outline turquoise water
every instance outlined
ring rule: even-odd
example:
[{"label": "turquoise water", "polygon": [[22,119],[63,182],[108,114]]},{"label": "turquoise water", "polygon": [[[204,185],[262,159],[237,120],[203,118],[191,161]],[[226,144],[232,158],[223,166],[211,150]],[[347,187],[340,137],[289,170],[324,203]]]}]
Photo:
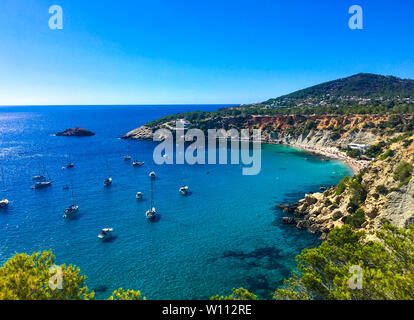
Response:
[{"label": "turquoise water", "polygon": [[[351,171],[342,163],[335,161],[322,162],[318,157],[284,146],[265,145],[262,150],[262,172],[256,176],[243,176],[239,165],[158,166],[152,163],[153,142],[141,141],[127,141],[119,139],[124,133],[160,116],[191,110],[215,110],[217,106],[187,107],[183,106],[73,107],[38,107],[0,108],[0,157],[6,180],[6,194],[10,202],[9,209],[0,212],[0,264],[17,252],[29,252],[52,249],[59,263],[75,263],[87,277],[88,288],[96,290],[97,298],[105,298],[117,287],[139,289],[148,299],[200,299],[227,293],[234,287],[244,286],[265,299],[276,288],[295,266],[294,258],[304,248],[319,244],[316,236],[280,223],[282,214],[272,209],[275,204],[297,201],[305,192],[318,191],[321,184],[333,185]],[[160,219],[152,224],[143,217],[149,206],[148,200],[150,184],[148,173],[156,170],[155,202]],[[52,188],[35,191],[30,189],[32,176],[38,173],[44,165],[52,180]],[[54,133],[73,126],[81,126],[96,132],[96,136],[83,138],[55,137]],[[63,209],[71,204],[70,192],[61,189],[66,184],[73,184],[74,196],[81,210],[75,220],[62,219]],[[98,241],[97,235],[103,227],[113,227],[116,235],[112,240],[104,243]],[[122,158],[129,147],[133,156],[146,163],[143,167],[134,168]],[[191,187],[192,194],[186,198],[180,195],[177,189],[185,183]],[[103,188],[103,180],[109,172],[113,179],[111,188]],[[72,169],[60,170],[68,161],[68,154],[76,166]],[[138,203],[135,198],[136,191],[142,191],[147,200]]]}]

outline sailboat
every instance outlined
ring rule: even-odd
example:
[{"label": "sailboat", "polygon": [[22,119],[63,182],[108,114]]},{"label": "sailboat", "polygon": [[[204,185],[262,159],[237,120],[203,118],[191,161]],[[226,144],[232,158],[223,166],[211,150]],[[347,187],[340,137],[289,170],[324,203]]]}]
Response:
[{"label": "sailboat", "polygon": [[145,215],[148,220],[151,221],[156,217],[156,210],[154,205],[153,188],[153,180],[151,180],[151,205],[150,209],[146,211]]},{"label": "sailboat", "polygon": [[[180,194],[184,195],[182,196],[187,196],[189,191],[189,186],[184,183],[185,184],[181,187],[179,189]],[[184,163],[183,172],[183,180],[185,180],[186,176],[185,164]]]},{"label": "sailboat", "polygon": [[109,170],[109,164],[107,161],[107,167],[108,175],[109,177],[105,179],[104,180],[104,186],[107,187],[111,185],[112,183],[112,178],[110,177]]},{"label": "sailboat", "polygon": [[71,201],[72,205],[65,209],[64,212],[63,218],[70,218],[75,215],[78,211],[79,210],[79,206],[74,204],[73,186],[73,184],[72,183],[71,190]]},{"label": "sailboat", "polygon": [[67,163],[66,168],[73,168],[74,167],[74,163],[72,161],[71,163],[71,158],[72,157],[68,156],[69,160],[68,165]]},{"label": "sailboat", "polygon": [[127,153],[124,157],[124,161],[130,161],[131,160],[131,156],[129,154],[129,146],[128,144]]},{"label": "sailboat", "polygon": [[33,184],[32,189],[42,189],[51,186],[51,181],[48,181],[45,166],[43,166],[44,168],[44,173],[45,174],[33,177],[32,178],[32,179],[36,177],[36,179],[33,179],[36,181],[34,185]]},{"label": "sailboat", "polygon": [[[7,198],[5,196],[0,202],[0,208],[4,208],[8,207],[9,202]],[[3,191],[4,193],[6,189],[5,188],[5,182],[3,169],[3,167],[1,171],[2,175],[2,181],[3,187]]]}]

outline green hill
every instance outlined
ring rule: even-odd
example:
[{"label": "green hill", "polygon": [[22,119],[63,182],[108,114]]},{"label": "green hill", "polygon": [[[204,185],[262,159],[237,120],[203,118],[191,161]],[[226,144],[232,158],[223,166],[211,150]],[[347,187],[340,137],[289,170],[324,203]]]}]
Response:
[{"label": "green hill", "polygon": [[292,100],[314,98],[321,98],[328,95],[332,97],[347,97],[372,98],[379,98],[381,97],[386,99],[399,97],[402,98],[414,97],[414,80],[397,78],[393,76],[385,76],[365,73],[361,73],[349,77],[323,83],[291,93],[269,101],[274,101],[287,99]]}]

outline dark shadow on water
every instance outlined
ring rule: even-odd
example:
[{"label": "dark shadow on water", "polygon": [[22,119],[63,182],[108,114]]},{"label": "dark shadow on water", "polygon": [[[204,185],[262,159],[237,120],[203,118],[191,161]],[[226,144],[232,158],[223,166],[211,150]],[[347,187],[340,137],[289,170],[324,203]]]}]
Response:
[{"label": "dark shadow on water", "polygon": [[246,253],[242,251],[236,251],[228,250],[223,253],[223,258],[233,258],[238,259],[244,262],[244,266],[248,269],[258,267],[270,270],[277,269],[281,269],[285,268],[280,262],[285,258],[281,250],[273,247],[265,247],[263,248],[256,249],[250,252]]},{"label": "dark shadow on water", "polygon": [[115,240],[119,237],[117,236],[112,236],[112,237],[101,242],[104,243],[111,243],[115,241],[117,241]]},{"label": "dark shadow on water", "polygon": [[106,285],[99,285],[92,289],[94,292],[99,293],[107,292],[109,289],[110,288]]},{"label": "dark shadow on water", "polygon": [[159,214],[156,214],[154,218],[151,220],[149,220],[145,218],[146,219],[148,223],[155,223],[159,222],[162,218],[163,217]]}]

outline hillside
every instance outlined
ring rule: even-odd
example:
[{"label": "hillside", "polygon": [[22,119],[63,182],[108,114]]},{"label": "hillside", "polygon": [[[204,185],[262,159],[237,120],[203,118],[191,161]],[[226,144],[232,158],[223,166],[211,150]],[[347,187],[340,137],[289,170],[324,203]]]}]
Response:
[{"label": "hillside", "polygon": [[397,78],[393,76],[386,76],[364,73],[360,73],[352,76],[323,83],[282,96],[276,99],[270,99],[273,100],[319,98],[328,96],[333,97],[347,97],[370,98],[382,98],[386,99],[391,98],[414,98],[414,80]]}]

